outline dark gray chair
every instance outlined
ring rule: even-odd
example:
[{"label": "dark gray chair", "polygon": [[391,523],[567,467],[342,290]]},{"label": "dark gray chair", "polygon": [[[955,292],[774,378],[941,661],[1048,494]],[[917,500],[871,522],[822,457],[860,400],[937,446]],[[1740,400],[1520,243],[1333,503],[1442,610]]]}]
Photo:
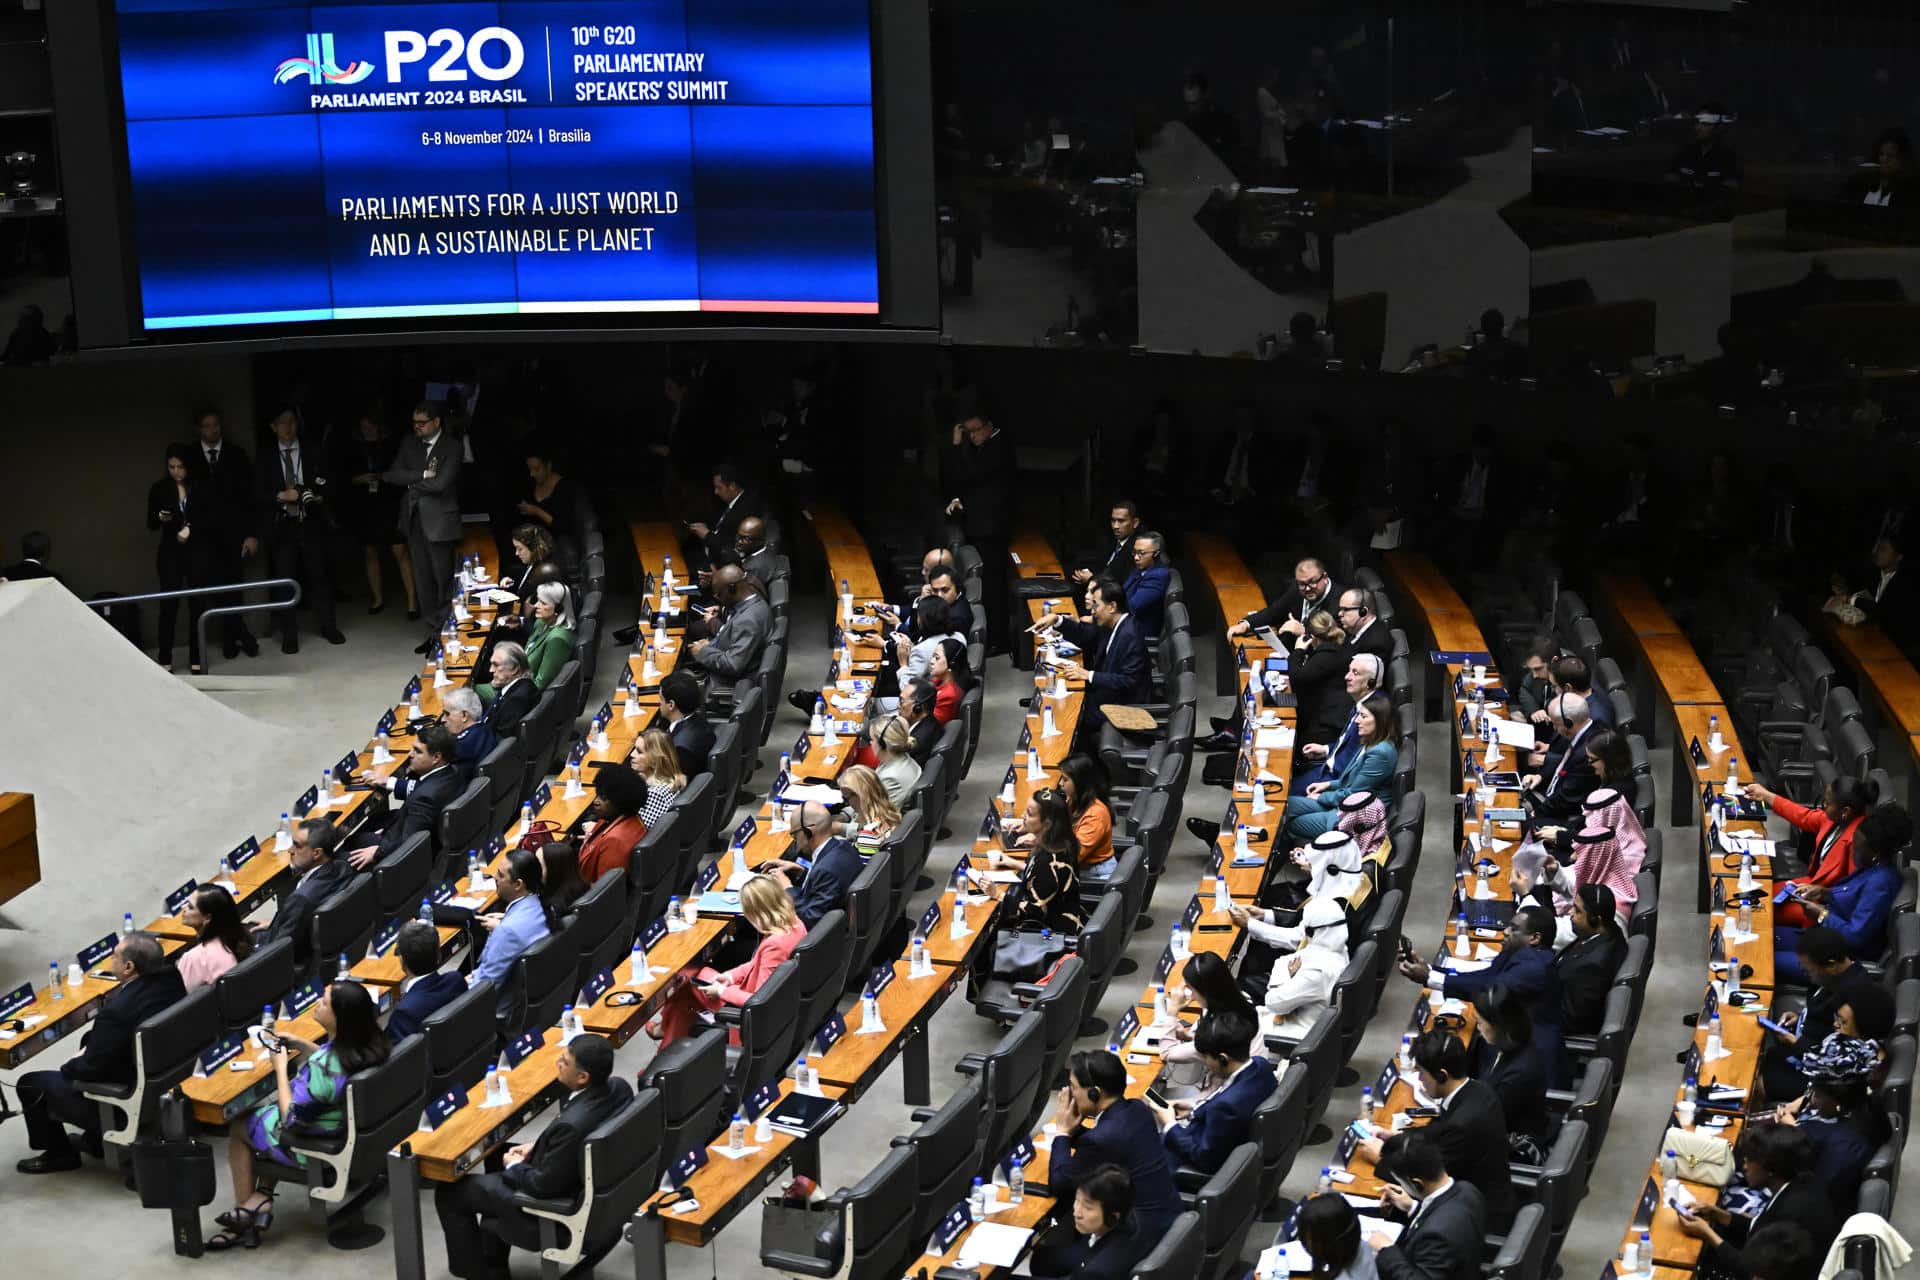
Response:
[{"label": "dark gray chair", "polygon": [[78,1081],[81,1094],[99,1108],[102,1144],[117,1151],[132,1145],[135,1140],[154,1131],[162,1098],[191,1074],[199,1057],[224,1031],[216,989],[205,986],[146,1019],[133,1031],[134,1079],[124,1084],[100,1081]]},{"label": "dark gray chair", "polygon": [[594,1264],[611,1252],[621,1238],[622,1228],[657,1189],[662,1165],[662,1103],[658,1091],[642,1090],[633,1100],[587,1135],[582,1148],[582,1191],[576,1198],[564,1201],[542,1200],[520,1192],[515,1197],[516,1204],[540,1222],[541,1270],[542,1280],[556,1280],[563,1274],[590,1274]]},{"label": "dark gray chair", "polygon": [[297,978],[291,938],[281,938],[257,949],[218,978],[213,986],[217,996],[220,1020],[228,1032],[240,1030],[256,1024],[266,1004],[279,1004],[294,986]]},{"label": "dark gray chair", "polygon": [[668,1045],[648,1064],[641,1082],[644,1089],[657,1091],[662,1101],[662,1152],[669,1163],[710,1140],[718,1131],[722,1122],[728,1036],[724,1029],[708,1028]]},{"label": "dark gray chair", "polygon": [[910,1145],[917,1151],[919,1187],[911,1218],[910,1241],[926,1241],[945,1214],[963,1200],[983,1160],[981,1144],[988,1116],[983,1084],[977,1077],[963,1084],[938,1111],[915,1111],[919,1126],[911,1134],[893,1139],[894,1145]]},{"label": "dark gray chair", "polygon": [[[763,1266],[793,1274],[843,1280],[898,1280],[901,1264],[918,1242],[909,1235],[918,1183],[915,1149],[909,1145],[890,1148],[875,1168],[851,1188],[843,1188],[815,1206],[829,1215],[828,1222],[817,1232],[812,1251],[802,1253],[780,1246],[763,1234],[760,1257]],[[766,1212],[769,1219],[782,1211],[770,1205]]]},{"label": "dark gray chair", "polygon": [[495,1013],[499,992],[493,983],[482,981],[428,1017],[422,1024],[421,1035],[428,1045],[428,1098],[437,1098],[451,1089],[469,1090],[485,1078],[487,1068],[497,1060],[498,1046]]}]

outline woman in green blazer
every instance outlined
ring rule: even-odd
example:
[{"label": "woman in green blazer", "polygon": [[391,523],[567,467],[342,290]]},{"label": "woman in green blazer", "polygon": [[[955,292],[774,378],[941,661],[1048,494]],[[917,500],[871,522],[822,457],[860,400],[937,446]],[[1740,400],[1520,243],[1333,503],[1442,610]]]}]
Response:
[{"label": "woman in green blazer", "polygon": [[[575,624],[569,590],[565,584],[548,582],[537,587],[532,606],[533,623],[525,643],[529,674],[536,688],[544,690],[575,653]],[[491,683],[474,686],[483,703],[491,703],[495,691]]]},{"label": "woman in green blazer", "polygon": [[1298,845],[1338,826],[1340,800],[1361,790],[1388,795],[1397,761],[1391,700],[1377,693],[1367,698],[1357,709],[1356,725],[1362,748],[1338,778],[1308,786],[1304,794],[1297,794],[1286,801],[1283,838]]}]

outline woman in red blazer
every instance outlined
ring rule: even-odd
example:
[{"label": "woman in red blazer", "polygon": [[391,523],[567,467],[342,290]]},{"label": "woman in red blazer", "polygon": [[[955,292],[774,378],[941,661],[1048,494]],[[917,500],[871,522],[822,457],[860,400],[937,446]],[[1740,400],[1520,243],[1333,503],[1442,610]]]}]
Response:
[{"label": "woman in red blazer", "polygon": [[943,726],[960,715],[961,705],[974,680],[967,657],[967,647],[962,641],[950,637],[941,641],[929,659],[928,674],[935,688],[936,698],[932,715]]},{"label": "woman in red blazer", "polygon": [[[1829,785],[1819,809],[1802,806],[1755,783],[1747,784],[1743,795],[1771,809],[1791,825],[1815,837],[1808,875],[1792,881],[1775,881],[1778,889],[1787,884],[1833,886],[1854,873],[1853,841],[1860,822],[1878,800],[1878,785],[1872,781],[1842,776]],[[1798,902],[1791,899],[1774,907],[1775,925],[1808,928],[1816,923]]]},{"label": "woman in red blazer", "polygon": [[[680,983],[658,1018],[658,1030],[647,1028],[664,1046],[713,1022],[711,1014],[722,1005],[743,1006],[807,935],[806,927],[798,918],[787,892],[769,875],[756,875],[741,888],[742,913],[762,938],[748,962],[724,972],[704,967],[696,971],[682,971]],[[737,1045],[737,1029],[729,1037]]]}]

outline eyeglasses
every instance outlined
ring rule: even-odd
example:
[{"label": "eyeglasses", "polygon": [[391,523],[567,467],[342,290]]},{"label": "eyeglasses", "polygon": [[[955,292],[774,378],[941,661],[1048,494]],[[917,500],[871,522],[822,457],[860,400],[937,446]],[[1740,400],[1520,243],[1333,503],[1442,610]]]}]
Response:
[{"label": "eyeglasses", "polygon": [[1303,590],[1309,589],[1326,580],[1326,575],[1322,573],[1313,577],[1303,579],[1295,578],[1296,587]]},{"label": "eyeglasses", "polygon": [[1337,607],[1337,611],[1342,613],[1349,612],[1359,613],[1364,611],[1363,605],[1355,604],[1352,605],[1342,604]]}]

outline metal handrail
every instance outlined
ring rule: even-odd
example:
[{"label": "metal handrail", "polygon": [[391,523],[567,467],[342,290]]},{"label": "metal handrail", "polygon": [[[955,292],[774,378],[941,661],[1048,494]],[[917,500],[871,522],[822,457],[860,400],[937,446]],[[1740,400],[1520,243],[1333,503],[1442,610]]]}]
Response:
[{"label": "metal handrail", "polygon": [[217,606],[201,612],[197,625],[203,672],[211,669],[211,650],[208,644],[208,624],[215,618],[258,611],[269,612],[294,609],[304,596],[299,582],[291,578],[277,578],[85,600],[89,608],[104,609],[115,605],[251,591],[258,588],[289,587],[292,593],[288,599]]}]

